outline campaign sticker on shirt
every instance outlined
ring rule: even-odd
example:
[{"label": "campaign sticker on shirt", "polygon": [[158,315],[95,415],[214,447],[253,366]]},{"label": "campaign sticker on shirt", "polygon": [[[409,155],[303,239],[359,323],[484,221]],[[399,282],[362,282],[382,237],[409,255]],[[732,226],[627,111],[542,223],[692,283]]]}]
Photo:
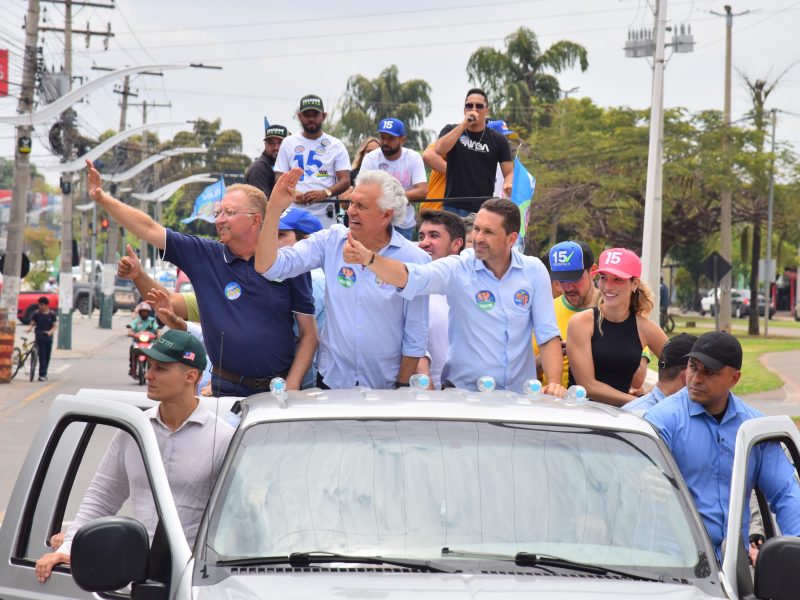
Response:
[{"label": "campaign sticker on shirt", "polygon": [[304,146],[300,145],[295,147],[295,154],[303,154],[305,150]]},{"label": "campaign sticker on shirt", "polygon": [[481,310],[488,311],[492,309],[495,305],[495,296],[491,291],[487,290],[482,290],[476,293],[475,298],[476,303]]},{"label": "campaign sticker on shirt", "polygon": [[388,171],[389,167],[390,166],[386,163],[379,163],[379,169],[382,170]]},{"label": "campaign sticker on shirt", "polygon": [[351,267],[343,266],[339,271],[337,277],[339,284],[346,288],[349,288],[353,286],[356,280],[356,276],[355,272]]},{"label": "campaign sticker on shirt", "polygon": [[375,282],[379,287],[384,288],[392,288],[395,287],[388,283],[383,280],[378,276],[375,277]]},{"label": "campaign sticker on shirt", "polygon": [[520,289],[515,292],[514,297],[514,301],[517,306],[525,307],[529,304],[530,300],[530,295],[528,291],[524,289]]},{"label": "campaign sticker on shirt", "polygon": [[321,145],[321,146],[325,147],[329,146],[331,142],[330,141],[329,139],[323,138],[320,143]]},{"label": "campaign sticker on shirt", "polygon": [[323,146],[319,147],[318,147],[315,152],[317,156],[321,155],[324,155],[326,152],[326,148]]},{"label": "campaign sticker on shirt", "polygon": [[225,287],[224,291],[226,298],[233,301],[239,298],[242,293],[242,289],[240,285],[236,282],[229,282]]}]

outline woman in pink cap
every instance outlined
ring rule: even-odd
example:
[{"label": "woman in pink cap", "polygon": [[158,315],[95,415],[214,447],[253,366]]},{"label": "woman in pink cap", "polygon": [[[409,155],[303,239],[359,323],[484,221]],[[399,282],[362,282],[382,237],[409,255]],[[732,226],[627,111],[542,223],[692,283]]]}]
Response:
[{"label": "woman in pink cap", "polygon": [[652,294],[645,283],[640,280],[642,265],[638,255],[622,247],[603,251],[592,274],[598,276],[597,283],[600,299],[597,307],[574,315],[569,321],[567,350],[570,368],[570,384],[576,383],[586,388],[588,397],[596,401],[620,407],[635,398],[629,392],[633,376],[640,364],[643,348],[647,347],[659,357],[667,337],[658,325],[647,318],[653,306]]}]

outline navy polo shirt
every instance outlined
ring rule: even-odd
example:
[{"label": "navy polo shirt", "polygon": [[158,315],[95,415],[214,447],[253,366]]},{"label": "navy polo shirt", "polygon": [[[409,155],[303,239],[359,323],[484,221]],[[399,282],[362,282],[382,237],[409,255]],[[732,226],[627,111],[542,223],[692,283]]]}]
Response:
[{"label": "navy polo shirt", "polygon": [[266,377],[288,371],[294,358],[296,345],[293,329],[293,313],[315,315],[310,275],[308,273],[278,282],[268,281],[254,270],[254,257],[246,261],[236,256],[220,242],[167,230],[164,258],[186,272],[196,293],[206,349],[212,364],[246,377]]}]

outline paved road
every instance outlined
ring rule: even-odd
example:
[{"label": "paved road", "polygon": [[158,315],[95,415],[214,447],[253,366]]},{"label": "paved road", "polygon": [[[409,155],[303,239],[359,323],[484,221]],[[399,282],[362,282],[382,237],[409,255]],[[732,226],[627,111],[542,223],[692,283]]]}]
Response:
[{"label": "paved road", "polygon": [[[55,350],[51,362],[48,382],[30,382],[22,377],[22,372],[9,384],[0,384],[0,493],[0,520],[5,509],[18,473],[40,421],[57,395],[63,393],[72,394],[83,388],[98,388],[136,390],[142,388],[127,375],[127,360],[129,343],[126,333],[126,324],[130,322],[130,314],[121,312],[112,319],[112,329],[100,329],[97,325],[98,318],[96,312],[93,319],[79,315],[73,317],[73,350]],[[25,326],[17,325],[17,337],[25,331]]]}]

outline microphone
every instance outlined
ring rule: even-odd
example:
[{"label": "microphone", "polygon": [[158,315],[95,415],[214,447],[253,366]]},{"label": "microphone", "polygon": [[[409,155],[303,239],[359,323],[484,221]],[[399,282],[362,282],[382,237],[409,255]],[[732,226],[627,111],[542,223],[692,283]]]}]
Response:
[{"label": "microphone", "polygon": [[468,115],[467,120],[470,122],[475,122],[476,118],[474,115]]}]

